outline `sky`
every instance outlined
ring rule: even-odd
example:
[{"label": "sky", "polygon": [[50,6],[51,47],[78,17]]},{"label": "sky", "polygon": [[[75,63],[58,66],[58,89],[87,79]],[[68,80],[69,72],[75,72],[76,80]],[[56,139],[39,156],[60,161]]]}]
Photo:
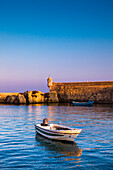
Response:
[{"label": "sky", "polygon": [[47,79],[50,74],[54,82],[99,81],[113,80],[113,0],[0,0],[0,92],[23,92],[29,90],[35,90],[45,92],[49,91],[47,84]]}]

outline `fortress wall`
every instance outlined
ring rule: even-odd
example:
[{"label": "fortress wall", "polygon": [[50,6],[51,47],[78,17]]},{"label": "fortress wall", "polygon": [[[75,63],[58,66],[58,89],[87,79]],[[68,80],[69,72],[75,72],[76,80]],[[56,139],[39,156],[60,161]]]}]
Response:
[{"label": "fortress wall", "polygon": [[64,83],[59,83],[53,82],[51,89],[50,87],[50,92],[57,92],[58,97],[60,102],[71,102],[72,100],[79,101],[83,101],[94,100],[96,104],[97,103],[113,103],[113,81],[104,81],[100,82],[82,82]]}]

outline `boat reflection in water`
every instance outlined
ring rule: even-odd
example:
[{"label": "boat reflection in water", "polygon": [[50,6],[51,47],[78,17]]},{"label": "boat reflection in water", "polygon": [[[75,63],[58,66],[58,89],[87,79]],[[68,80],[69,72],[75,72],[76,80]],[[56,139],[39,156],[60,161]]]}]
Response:
[{"label": "boat reflection in water", "polygon": [[39,142],[41,146],[45,146],[49,151],[55,151],[55,152],[60,154],[59,156],[55,156],[55,155],[53,156],[58,158],[59,157],[69,156],[73,156],[80,157],[82,154],[82,149],[79,148],[75,142],[71,143],[64,142],[52,140],[46,138],[36,133],[35,140],[36,138],[37,142]]}]

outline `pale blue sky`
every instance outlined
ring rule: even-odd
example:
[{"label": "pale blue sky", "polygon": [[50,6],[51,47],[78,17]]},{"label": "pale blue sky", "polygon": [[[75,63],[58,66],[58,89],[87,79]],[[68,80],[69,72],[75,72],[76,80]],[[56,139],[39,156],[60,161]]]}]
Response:
[{"label": "pale blue sky", "polygon": [[113,0],[79,0],[81,1],[73,0],[33,0],[0,0],[0,91],[17,91],[22,92],[28,90],[40,90],[44,92],[48,91],[47,84],[47,79],[50,74],[54,81],[66,82],[69,81],[87,81],[113,80]]}]

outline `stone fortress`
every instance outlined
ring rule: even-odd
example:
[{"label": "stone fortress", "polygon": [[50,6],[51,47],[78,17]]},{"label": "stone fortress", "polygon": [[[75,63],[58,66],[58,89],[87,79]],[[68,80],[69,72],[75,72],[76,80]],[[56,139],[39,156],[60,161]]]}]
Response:
[{"label": "stone fortress", "polygon": [[49,102],[51,99],[51,103],[53,99],[54,96],[54,100],[61,102],[72,102],[72,100],[74,100],[80,102],[91,100],[96,102],[94,103],[113,103],[113,81],[105,81],[87,82],[75,82],[61,83],[53,82],[52,78],[49,75],[48,81],[47,79],[48,85],[49,89],[50,87],[50,91],[51,97],[49,98]]},{"label": "stone fortress", "polygon": [[84,102],[90,100],[95,102],[96,103],[106,103],[113,104],[113,81],[106,81],[88,82],[71,82],[63,83],[53,82],[53,80],[50,75],[49,78],[47,80],[47,84],[50,90],[46,93],[42,93],[42,92],[36,90],[34,91],[27,91],[23,93],[0,93],[0,103],[11,104],[17,104],[15,105],[24,104],[28,104],[47,103],[70,103],[74,100],[78,102]]}]

